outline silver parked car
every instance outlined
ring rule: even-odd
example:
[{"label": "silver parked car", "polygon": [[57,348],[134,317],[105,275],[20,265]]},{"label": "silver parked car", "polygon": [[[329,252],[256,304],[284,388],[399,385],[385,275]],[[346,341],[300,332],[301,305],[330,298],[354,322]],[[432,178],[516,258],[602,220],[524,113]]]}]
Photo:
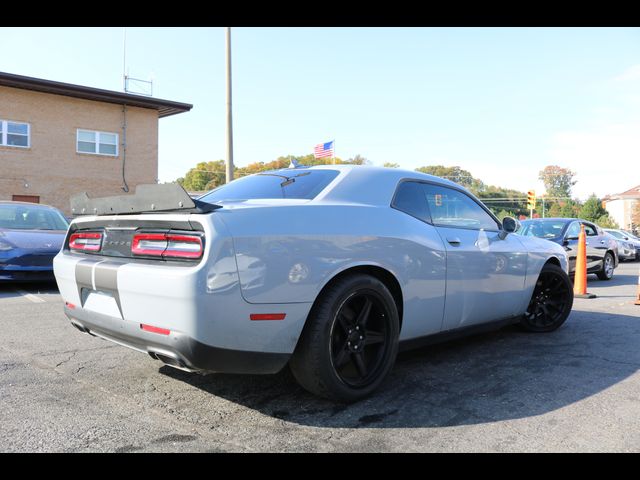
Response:
[{"label": "silver parked car", "polygon": [[299,383],[310,392],[339,401],[353,401],[367,396],[380,385],[393,366],[399,348],[417,346],[437,339],[517,323],[528,331],[545,332],[557,329],[567,318],[574,302],[566,252],[560,245],[537,238],[512,235],[519,223],[510,217],[501,223],[478,199],[454,182],[412,171],[360,166],[333,165],[284,169],[243,177],[193,200],[177,185],[139,186],[135,195],[90,200],[85,193],[71,200],[74,212],[83,215],[72,221],[63,248],[53,263],[66,315],[77,329],[140,351],[171,366],[194,372],[275,373],[288,364]]},{"label": "silver parked car", "polygon": [[619,244],[622,243],[626,251],[624,259],[640,260],[640,239],[625,231],[618,229],[603,229],[617,240]]},{"label": "silver parked car", "polygon": [[610,241],[615,242],[616,248],[617,253],[619,261],[631,260],[635,259],[635,248],[629,243],[619,239],[609,233],[605,231],[604,234]]}]

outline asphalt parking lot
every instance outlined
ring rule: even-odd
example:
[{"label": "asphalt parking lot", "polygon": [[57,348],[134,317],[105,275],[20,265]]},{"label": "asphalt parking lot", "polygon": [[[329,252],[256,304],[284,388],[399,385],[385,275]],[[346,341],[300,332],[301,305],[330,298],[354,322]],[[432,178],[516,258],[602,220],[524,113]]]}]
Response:
[{"label": "asphalt parking lot", "polygon": [[311,452],[506,452],[591,451],[640,452],[640,306],[634,306],[640,263],[623,263],[616,271],[612,282],[602,282],[589,275],[588,291],[599,296],[595,299],[576,299],[568,323],[552,334],[526,334],[514,327],[401,354],[388,382],[372,397],[351,406],[339,405],[315,398],[298,387],[287,369],[274,376],[207,375],[189,374],[164,366],[149,357],[74,330],[62,312],[62,303],[54,284],[0,286],[0,452],[225,452]]}]

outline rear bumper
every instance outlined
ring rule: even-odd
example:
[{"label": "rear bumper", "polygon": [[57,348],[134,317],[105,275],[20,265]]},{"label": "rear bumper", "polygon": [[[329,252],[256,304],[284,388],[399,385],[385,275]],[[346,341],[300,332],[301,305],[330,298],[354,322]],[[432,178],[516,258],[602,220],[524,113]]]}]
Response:
[{"label": "rear bumper", "polygon": [[291,354],[236,350],[217,347],[204,344],[181,332],[172,331],[167,335],[149,332],[141,329],[140,323],[87,311],[79,307],[71,308],[65,306],[65,313],[75,327],[82,331],[150,355],[168,365],[187,371],[236,373],[240,374],[267,374],[279,372],[289,360]]}]

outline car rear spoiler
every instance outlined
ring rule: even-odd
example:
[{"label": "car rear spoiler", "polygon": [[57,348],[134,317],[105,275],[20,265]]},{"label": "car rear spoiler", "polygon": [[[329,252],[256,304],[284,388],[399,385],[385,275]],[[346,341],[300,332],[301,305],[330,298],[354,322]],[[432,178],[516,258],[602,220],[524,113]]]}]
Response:
[{"label": "car rear spoiler", "polygon": [[81,215],[103,215],[126,214],[155,213],[177,211],[188,213],[207,213],[223,207],[191,198],[181,185],[174,183],[170,184],[142,184],[137,186],[134,194],[95,198],[90,198],[86,192],[79,193],[71,197],[70,201],[71,211],[74,216]]}]

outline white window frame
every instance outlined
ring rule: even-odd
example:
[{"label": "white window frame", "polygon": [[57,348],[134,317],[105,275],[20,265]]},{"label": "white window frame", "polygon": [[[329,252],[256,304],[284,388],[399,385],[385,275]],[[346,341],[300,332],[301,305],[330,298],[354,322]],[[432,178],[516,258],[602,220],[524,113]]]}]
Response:
[{"label": "white window frame", "polygon": [[[17,148],[22,148],[26,149],[31,148],[31,131],[29,123],[9,120],[0,119],[0,124],[2,125],[0,137],[0,146],[6,147]],[[19,145],[10,145],[7,143],[8,127],[8,123],[27,126],[27,146]],[[11,134],[14,135],[18,135],[25,136],[20,134]]]},{"label": "white window frame", "polygon": [[[115,157],[119,157],[119,137],[118,133],[112,132],[98,131],[78,128],[76,135],[76,153],[79,154],[93,155]],[[99,135],[101,134],[115,135],[116,139],[115,148],[115,154],[105,153],[99,153]],[[96,151],[92,152],[80,151],[78,147],[79,147],[79,136],[80,132],[89,133],[94,134],[94,143],[96,146]]]}]

